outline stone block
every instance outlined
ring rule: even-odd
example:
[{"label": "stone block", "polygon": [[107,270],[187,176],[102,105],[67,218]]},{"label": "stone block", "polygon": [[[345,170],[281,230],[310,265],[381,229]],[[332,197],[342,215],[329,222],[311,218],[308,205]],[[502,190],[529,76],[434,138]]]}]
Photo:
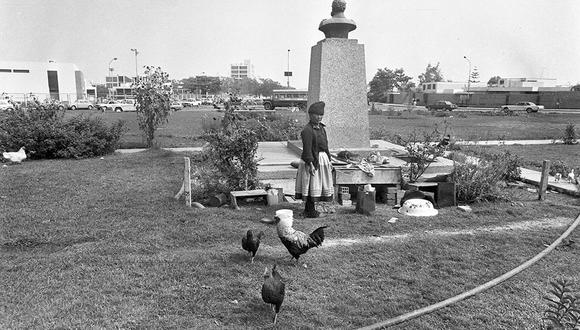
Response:
[{"label": "stone block", "polygon": [[457,205],[456,198],[456,184],[451,182],[439,182],[437,188],[437,200],[438,207],[444,207],[453,206]]}]

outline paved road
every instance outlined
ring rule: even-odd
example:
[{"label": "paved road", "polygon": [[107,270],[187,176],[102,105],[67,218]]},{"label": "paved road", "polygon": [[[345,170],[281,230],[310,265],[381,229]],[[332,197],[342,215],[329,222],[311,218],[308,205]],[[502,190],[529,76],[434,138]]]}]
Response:
[{"label": "paved road", "polygon": [[[500,108],[494,108],[472,107],[460,107],[452,112],[487,112],[496,111]],[[580,109],[545,109],[541,111],[544,113],[571,114],[576,114],[580,115]],[[408,105],[402,104],[381,104],[375,103],[376,107],[381,110],[385,110],[392,106],[396,110],[406,110],[408,107]],[[427,109],[423,106],[415,106],[416,109],[425,110]]]},{"label": "paved road", "polygon": [[[545,109],[540,111],[543,113],[547,113],[566,114],[576,114],[580,115],[580,109]],[[457,111],[474,112],[485,112],[498,111],[498,108],[489,108],[469,107],[461,107],[456,110],[453,112]]]}]

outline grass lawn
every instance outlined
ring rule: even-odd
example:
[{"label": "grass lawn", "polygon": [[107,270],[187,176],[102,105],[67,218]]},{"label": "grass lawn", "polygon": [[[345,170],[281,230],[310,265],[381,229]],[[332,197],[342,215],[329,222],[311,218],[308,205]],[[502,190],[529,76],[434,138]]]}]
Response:
[{"label": "grass lawn", "polygon": [[[437,117],[425,111],[405,111],[398,115],[369,115],[371,138],[381,138],[392,141],[397,134],[405,138],[413,131],[430,133],[437,126],[442,133],[445,128],[456,139],[480,141],[502,139],[507,140],[530,139],[546,139],[559,138],[564,132],[566,125],[570,122],[576,123],[577,130],[580,130],[580,116],[565,114],[536,114],[513,116],[494,116],[478,112],[444,113],[452,117]],[[203,122],[223,117],[223,113],[212,110],[208,107],[201,110],[172,112],[169,122],[157,131],[158,144],[162,147],[174,147],[197,146],[204,144],[199,137],[203,130]],[[111,122],[121,119],[126,121],[129,129],[122,140],[121,147],[128,148],[143,147],[143,142],[138,127],[136,113],[102,113],[94,111],[79,110],[66,112],[70,115],[82,114],[102,117],[106,122]],[[291,112],[284,109],[276,113],[306,122],[307,114],[300,112]]]},{"label": "grass lawn", "polygon": [[[253,205],[235,211],[228,208],[192,209],[171,198],[180,188],[184,154],[151,150],[134,154],[115,154],[102,159],[36,161],[0,168],[0,259],[0,328],[223,328],[234,329],[267,327],[272,319],[271,309],[261,301],[260,290],[264,266],[277,263],[286,282],[287,294],[277,323],[280,329],[316,328],[331,329],[354,328],[374,323],[445,299],[493,279],[537,254],[560,235],[580,212],[580,199],[560,194],[548,194],[545,201],[537,201],[537,195],[524,189],[507,188],[512,202],[472,205],[473,213],[464,213],[454,208],[441,209],[439,216],[428,218],[405,217],[380,204],[374,216],[365,217],[347,209],[321,219],[296,219],[295,228],[308,232],[320,225],[328,224],[327,239],[321,248],[310,251],[302,258],[309,268],[295,267],[273,228],[258,222],[261,217],[273,215],[277,208],[289,208],[299,213],[299,205],[283,205],[276,208]],[[528,329],[539,327],[546,304],[542,297],[550,290],[549,281],[562,276],[580,284],[580,266],[577,244],[559,248],[520,275],[480,295],[401,325],[400,329]],[[253,265],[241,247],[241,238],[249,228],[264,231],[266,235]],[[386,222],[392,217],[400,218],[394,225]],[[577,230],[570,237],[580,243]]]},{"label": "grass lawn", "polygon": [[[514,116],[500,116],[489,113],[471,112],[445,113],[435,113],[435,117],[429,112],[403,112],[400,116],[384,115],[370,115],[370,128],[371,134],[388,136],[400,135],[405,138],[412,131],[431,133],[436,125],[440,132],[445,131],[457,140],[481,141],[486,140],[528,140],[561,138],[568,123],[573,122],[580,131],[580,115],[545,113],[525,114]],[[437,117],[443,114],[447,117]]]}]

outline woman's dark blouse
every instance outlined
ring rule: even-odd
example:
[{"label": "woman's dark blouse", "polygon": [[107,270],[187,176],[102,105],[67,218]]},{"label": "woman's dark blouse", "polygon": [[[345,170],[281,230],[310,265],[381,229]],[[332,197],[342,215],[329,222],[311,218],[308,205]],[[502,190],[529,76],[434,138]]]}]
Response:
[{"label": "woman's dark blouse", "polygon": [[328,142],[324,124],[320,123],[317,129],[310,121],[303,129],[301,133],[301,137],[303,145],[303,149],[302,153],[301,158],[304,162],[308,163],[312,162],[315,168],[319,170],[319,165],[318,156],[319,152],[326,152],[330,160],[330,155],[328,147]]}]

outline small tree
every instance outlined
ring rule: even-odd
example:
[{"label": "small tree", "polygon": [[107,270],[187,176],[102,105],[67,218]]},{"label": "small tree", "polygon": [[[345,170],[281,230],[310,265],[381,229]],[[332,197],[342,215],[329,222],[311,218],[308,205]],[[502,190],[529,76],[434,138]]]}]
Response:
[{"label": "small tree", "polygon": [[501,77],[499,76],[494,76],[490,78],[487,83],[487,86],[490,87],[498,86],[501,79]]},{"label": "small tree", "polygon": [[137,111],[139,127],[145,135],[147,148],[153,146],[156,129],[162,124],[167,122],[170,114],[170,101],[172,93],[171,85],[169,79],[169,75],[162,71],[160,67],[154,68],[155,67],[145,66],[145,77],[143,77],[133,84],[135,88],[137,105]]},{"label": "small tree", "polygon": [[429,133],[423,132],[422,138],[418,136],[417,132],[410,133],[408,139],[405,143],[405,148],[409,155],[408,167],[403,170],[404,177],[407,177],[409,182],[416,182],[437,158],[443,156],[446,149],[438,144],[440,137],[439,131],[435,128],[433,132]]},{"label": "small tree", "polygon": [[564,144],[576,144],[577,142],[577,135],[575,129],[575,124],[571,122],[567,124],[564,134],[563,139]]},{"label": "small tree", "polygon": [[420,84],[426,83],[429,82],[439,82],[444,80],[444,78],[440,68],[439,67],[440,63],[437,63],[437,65],[433,66],[429,63],[425,70],[425,73],[423,73],[418,76]]},{"label": "small tree", "polygon": [[411,81],[412,77],[406,75],[401,67],[400,68],[393,70],[385,68],[383,69],[378,69],[377,72],[369,84],[370,89],[368,95],[369,100],[373,102],[387,102],[387,93],[396,89],[401,90],[408,90],[415,86]]}]

